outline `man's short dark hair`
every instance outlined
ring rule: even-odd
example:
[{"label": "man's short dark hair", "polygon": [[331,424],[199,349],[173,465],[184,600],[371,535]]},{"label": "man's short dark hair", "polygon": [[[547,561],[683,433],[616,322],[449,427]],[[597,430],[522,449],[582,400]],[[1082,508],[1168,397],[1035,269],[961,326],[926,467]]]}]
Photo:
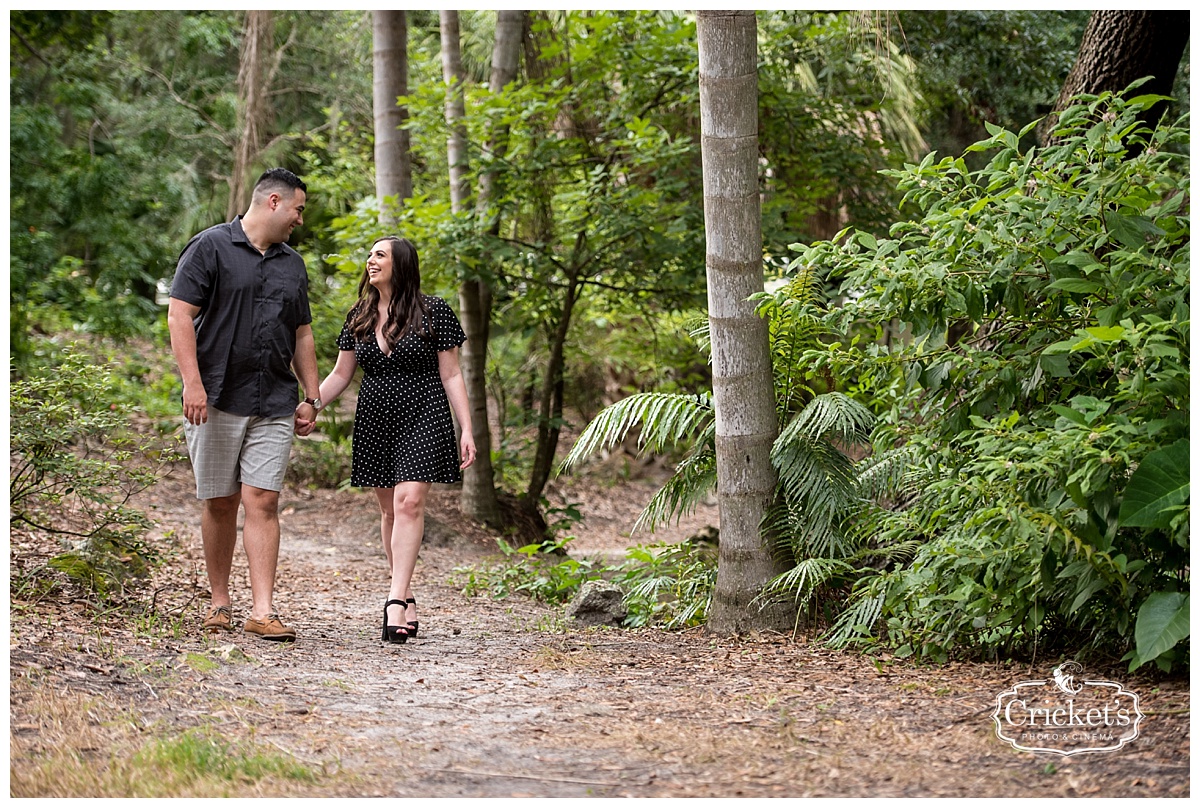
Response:
[{"label": "man's short dark hair", "polygon": [[272,193],[286,189],[299,190],[307,193],[306,184],[294,173],[284,168],[277,167],[265,171],[258,179],[254,189],[255,195],[262,193]]}]

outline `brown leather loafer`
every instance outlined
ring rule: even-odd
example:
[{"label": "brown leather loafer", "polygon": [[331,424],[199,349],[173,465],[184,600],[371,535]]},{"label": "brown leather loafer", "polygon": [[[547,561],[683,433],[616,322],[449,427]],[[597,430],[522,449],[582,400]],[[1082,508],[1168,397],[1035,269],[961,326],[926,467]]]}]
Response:
[{"label": "brown leather loafer", "polygon": [[247,618],[243,629],[245,633],[255,635],[265,640],[280,641],[294,641],[296,637],[295,630],[283,624],[276,613],[268,615],[266,619],[261,621],[251,617]]},{"label": "brown leather loafer", "polygon": [[217,606],[211,607],[203,621],[203,631],[210,633],[216,633],[220,631],[233,631],[231,609],[227,606]]}]

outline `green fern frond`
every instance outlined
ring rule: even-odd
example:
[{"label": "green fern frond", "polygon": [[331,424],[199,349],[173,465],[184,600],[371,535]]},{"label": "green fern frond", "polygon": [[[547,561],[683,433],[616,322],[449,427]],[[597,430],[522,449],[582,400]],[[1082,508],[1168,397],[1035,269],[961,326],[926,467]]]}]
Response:
[{"label": "green fern frond", "polygon": [[848,445],[868,442],[876,418],[866,407],[842,393],[830,392],[814,398],[789,426],[788,430],[816,439],[835,440]]},{"label": "green fern frond", "polygon": [[633,427],[641,425],[642,430],[638,442],[639,448],[659,451],[696,438],[714,418],[710,394],[639,393],[617,402],[601,411],[586,428],[560,467],[559,473],[565,473],[589,456],[620,443]]},{"label": "green fern frond", "polygon": [[858,473],[859,484],[864,498],[877,499],[890,496],[914,496],[923,490],[929,478],[928,472],[916,466],[917,455],[910,447],[901,447],[886,451],[876,455],[864,463]]},{"label": "green fern frond", "polygon": [[842,648],[856,640],[871,634],[881,615],[885,598],[883,593],[862,596],[841,614],[826,634],[825,640],[831,647]]},{"label": "green fern frond", "polygon": [[692,512],[698,502],[715,490],[717,481],[716,464],[711,441],[716,428],[711,426],[697,444],[697,451],[685,458],[677,467],[675,472],[655,494],[639,516],[630,532],[636,532],[643,529],[653,531],[660,525],[679,518]]},{"label": "green fern frond", "polygon": [[809,558],[799,562],[793,568],[771,580],[763,590],[763,596],[790,596],[802,609],[820,588],[840,576],[853,575],[856,571],[852,565],[840,559],[822,558]]}]

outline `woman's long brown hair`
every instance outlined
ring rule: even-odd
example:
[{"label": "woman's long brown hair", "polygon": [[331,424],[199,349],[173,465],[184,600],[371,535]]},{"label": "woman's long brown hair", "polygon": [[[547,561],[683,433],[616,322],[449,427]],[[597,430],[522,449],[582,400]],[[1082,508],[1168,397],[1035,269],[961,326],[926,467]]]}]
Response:
[{"label": "woman's long brown hair", "polygon": [[[407,334],[416,333],[428,342],[433,338],[432,322],[427,322],[428,307],[420,290],[419,259],[414,245],[406,239],[394,236],[386,236],[373,243],[388,242],[391,250],[392,265],[391,290],[387,321],[382,329],[387,345],[379,347],[387,354]],[[365,267],[358,289],[359,299],[349,317],[349,328],[357,342],[370,342],[375,332],[378,315],[379,291],[369,283],[369,274]]]}]

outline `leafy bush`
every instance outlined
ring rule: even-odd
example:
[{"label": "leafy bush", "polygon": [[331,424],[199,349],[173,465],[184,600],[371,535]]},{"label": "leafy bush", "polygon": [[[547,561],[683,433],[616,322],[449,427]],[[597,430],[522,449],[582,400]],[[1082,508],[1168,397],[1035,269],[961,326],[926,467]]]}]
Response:
[{"label": "leafy bush", "polygon": [[571,599],[585,581],[599,577],[600,573],[592,561],[564,557],[563,550],[570,539],[560,539],[555,541],[527,545],[515,549],[502,541],[497,542],[505,558],[497,564],[475,567],[459,567],[454,570],[453,583],[462,587],[463,594],[469,597],[486,595],[494,599],[501,599],[518,594],[523,594],[542,602],[563,603]]},{"label": "leafy bush", "polygon": [[717,573],[715,548],[691,539],[676,544],[632,547],[626,551],[626,560],[616,567],[610,568],[612,581],[627,592],[624,603],[628,611],[625,623],[628,627],[659,626],[668,629],[685,628],[705,624],[710,606]]},{"label": "leafy bush", "polygon": [[13,383],[10,398],[10,502],[12,525],[22,525],[39,534],[60,537],[64,551],[51,559],[49,565],[103,598],[120,593],[129,579],[146,575],[158,556],[144,538],[150,523],[144,513],[129,504],[132,497],[155,482],[157,472],[149,462],[157,452],[148,443],[130,434],[125,413],[113,402],[112,391],[116,383],[111,365],[96,365],[80,352],[67,350],[60,364]]},{"label": "leafy bush", "polygon": [[[856,540],[812,555],[807,565],[836,570],[845,586],[830,640],[839,645],[886,642],[905,652],[942,660],[957,649],[999,654],[1055,649],[1127,650],[1132,669],[1152,660],[1165,669],[1186,656],[1188,589],[1189,235],[1186,121],[1147,132],[1136,115],[1162,98],[1147,95],[1127,101],[1106,94],[1083,97],[1060,117],[1053,146],[1021,150],[1019,134],[989,126],[992,137],[968,150],[995,154],[983,169],[971,173],[961,158],[926,159],[891,174],[921,217],[894,225],[885,240],[857,231],[800,250],[793,267],[843,280],[844,300],[827,308],[805,303],[801,310],[827,333],[827,344],[804,353],[801,368],[836,379],[879,418],[873,433],[874,457],[856,466],[848,492],[862,503],[856,512],[843,512],[836,530]],[[811,594],[824,578],[796,569],[788,585]],[[791,302],[786,289],[771,298],[776,307]],[[802,509],[816,501],[801,495]]]},{"label": "leafy bush", "polygon": [[496,600],[523,594],[545,603],[564,603],[573,598],[587,581],[604,578],[625,590],[624,604],[628,612],[624,625],[630,627],[659,626],[670,629],[701,625],[706,618],[716,574],[715,553],[710,548],[691,540],[669,545],[639,546],[628,549],[625,560],[617,565],[599,565],[595,560],[564,557],[571,538],[567,537],[514,549],[503,542],[497,542],[506,557],[497,564],[455,568],[452,580],[469,597],[486,595]]}]

